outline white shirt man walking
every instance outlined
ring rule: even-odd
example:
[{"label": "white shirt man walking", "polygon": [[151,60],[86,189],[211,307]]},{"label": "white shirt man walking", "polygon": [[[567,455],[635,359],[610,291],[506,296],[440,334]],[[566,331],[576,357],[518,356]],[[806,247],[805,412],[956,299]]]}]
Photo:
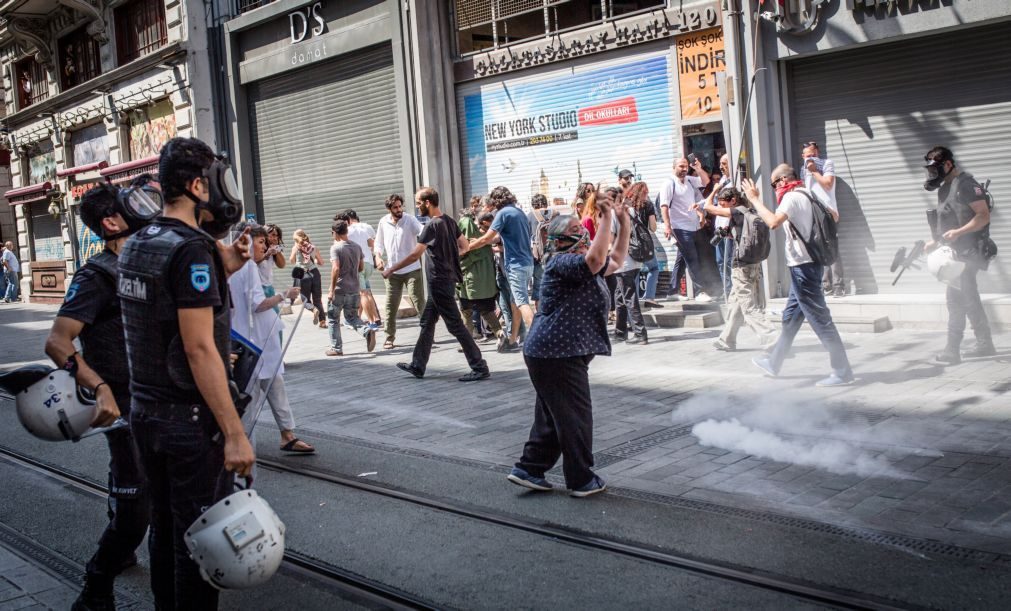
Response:
[{"label": "white shirt man walking", "polygon": [[19,300],[19,283],[20,263],[14,251],[14,247],[13,242],[7,241],[4,245],[2,256],[3,274],[6,281],[6,289],[3,296],[4,303],[10,303]]},{"label": "white shirt man walking", "polygon": [[[380,220],[374,241],[374,249],[376,269],[381,270],[394,266],[410,256],[418,242],[417,238],[422,230],[422,225],[415,217],[404,213],[404,201],[401,195],[393,194],[388,197],[385,205],[389,213]],[[414,261],[389,276],[385,276],[386,300],[384,311],[384,332],[386,337],[383,348],[390,349],[395,348],[396,318],[405,285],[408,290],[408,296],[419,315],[424,310],[425,304],[424,281],[420,262]]]}]

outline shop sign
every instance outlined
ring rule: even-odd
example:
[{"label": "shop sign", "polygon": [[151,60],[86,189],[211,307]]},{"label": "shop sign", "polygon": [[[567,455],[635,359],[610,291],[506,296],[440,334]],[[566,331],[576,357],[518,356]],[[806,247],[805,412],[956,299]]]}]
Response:
[{"label": "shop sign", "polygon": [[719,120],[721,116],[717,89],[716,74],[726,70],[723,32],[721,28],[677,37],[676,44],[682,120],[709,119]]},{"label": "shop sign", "polygon": [[588,66],[495,83],[477,81],[462,88],[462,121],[467,167],[465,185],[470,193],[487,192],[492,186],[508,186],[523,202],[534,193],[569,201],[579,182],[615,178],[619,169],[628,168],[657,182],[669,176],[673,152],[672,135],[674,128],[669,95],[669,53],[640,58],[601,67]]},{"label": "shop sign", "polygon": [[490,76],[524,68],[578,57],[670,37],[680,34],[714,27],[720,25],[720,10],[717,2],[678,10],[673,8],[603,24],[574,33],[556,35],[542,42],[518,46],[484,53],[472,59],[474,77]]},{"label": "shop sign", "polygon": [[[290,63],[294,66],[319,60],[327,57],[326,40],[311,40],[314,37],[321,36],[326,30],[326,24],[320,13],[323,9],[322,2],[317,2],[311,6],[289,14],[290,38],[292,45],[298,45],[292,47]],[[308,43],[299,45],[307,39],[311,39]]]}]

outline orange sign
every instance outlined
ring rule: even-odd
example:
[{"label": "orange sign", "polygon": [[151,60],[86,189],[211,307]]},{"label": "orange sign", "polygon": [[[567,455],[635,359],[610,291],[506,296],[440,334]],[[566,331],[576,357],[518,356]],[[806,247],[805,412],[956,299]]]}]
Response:
[{"label": "orange sign", "polygon": [[717,91],[716,73],[726,70],[724,51],[723,29],[718,28],[687,35],[677,36],[676,41],[682,120],[690,120],[708,118],[719,119],[721,109]]}]

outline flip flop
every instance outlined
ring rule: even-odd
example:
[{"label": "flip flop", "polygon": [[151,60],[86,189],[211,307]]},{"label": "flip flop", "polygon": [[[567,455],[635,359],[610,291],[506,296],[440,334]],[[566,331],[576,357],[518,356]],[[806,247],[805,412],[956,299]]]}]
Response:
[{"label": "flip flop", "polygon": [[295,438],[279,448],[281,451],[300,454],[310,454],[315,452],[315,448],[308,444],[305,445],[309,447],[305,449],[296,448],[296,445],[302,440]]}]

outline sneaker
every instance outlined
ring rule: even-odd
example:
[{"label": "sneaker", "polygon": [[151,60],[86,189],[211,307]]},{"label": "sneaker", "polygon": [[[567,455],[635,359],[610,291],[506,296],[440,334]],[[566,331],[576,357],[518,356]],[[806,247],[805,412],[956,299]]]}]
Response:
[{"label": "sneaker", "polygon": [[400,362],[402,363],[396,363],[397,367],[402,370],[409,373],[415,377],[419,379],[423,378],[424,373],[413,366],[413,364]]},{"label": "sneaker", "polygon": [[612,341],[615,342],[623,342],[627,341],[627,336],[625,335],[620,335],[616,333],[612,335]]},{"label": "sneaker", "polygon": [[473,370],[465,375],[459,378],[459,381],[463,382],[467,382],[478,381],[486,379],[490,377],[490,371],[486,370]]},{"label": "sneaker", "polygon": [[332,348],[330,349],[329,349],[325,352],[326,356],[335,357],[339,356],[343,356],[343,352]]},{"label": "sneaker", "polygon": [[648,345],[648,339],[644,336],[634,336],[624,341],[628,345]]},{"label": "sneaker", "polygon": [[975,347],[971,350],[963,352],[961,356],[968,358],[973,358],[988,357],[996,355],[996,350],[992,342],[977,342]]},{"label": "sneaker", "polygon": [[946,349],[935,356],[935,361],[943,365],[956,365],[961,363],[961,358],[957,350],[950,350]]},{"label": "sneaker", "polygon": [[531,475],[523,469],[517,467],[513,467],[509,475],[507,475],[507,480],[517,485],[536,491],[550,491],[554,488],[552,484],[542,477],[536,477]]},{"label": "sneaker", "polygon": [[847,296],[847,294],[844,289],[840,288],[833,291],[832,296],[835,298],[842,298]]},{"label": "sneaker", "polygon": [[376,328],[370,328],[366,334],[366,339],[367,351],[371,353],[374,349],[376,344]]},{"label": "sneaker", "polygon": [[714,300],[709,295],[701,291],[695,298],[696,303],[710,303]]},{"label": "sneaker", "polygon": [[816,386],[823,387],[831,387],[852,385],[854,379],[852,375],[846,377],[842,377],[833,372],[832,374],[816,383]]},{"label": "sneaker", "polygon": [[731,352],[736,350],[735,346],[730,345],[721,338],[717,338],[713,341],[713,345],[717,350],[722,351]]},{"label": "sneaker", "polygon": [[522,350],[519,342],[510,342],[506,339],[504,346],[498,351],[504,353],[516,353]]},{"label": "sneaker", "polygon": [[768,375],[772,377],[777,377],[779,372],[774,369],[770,359],[766,356],[761,357],[756,357],[752,358],[752,363],[764,371]]},{"label": "sneaker", "polygon": [[581,498],[593,495],[602,492],[606,491],[606,484],[604,480],[595,474],[593,479],[587,484],[577,489],[570,491],[570,496]]}]

